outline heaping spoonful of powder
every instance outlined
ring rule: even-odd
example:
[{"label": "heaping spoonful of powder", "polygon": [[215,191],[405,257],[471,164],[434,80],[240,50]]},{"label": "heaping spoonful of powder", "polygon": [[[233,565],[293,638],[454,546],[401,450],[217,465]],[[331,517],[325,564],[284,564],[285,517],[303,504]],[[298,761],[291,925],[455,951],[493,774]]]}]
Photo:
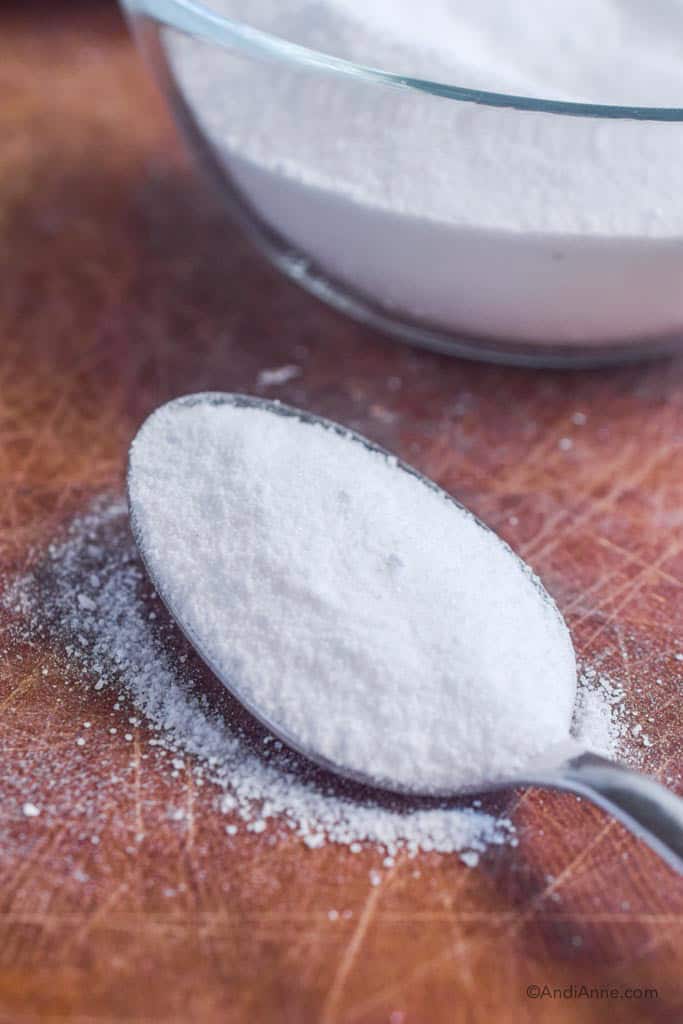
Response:
[{"label": "heaping spoonful of powder", "polygon": [[138,545],[161,597],[203,658],[242,703],[274,733],[312,759],[340,773],[392,789],[426,793],[450,792],[513,776],[547,748],[568,738],[576,687],[575,659],[570,637],[557,608],[532,573],[496,535],[434,485],[365,440],[340,427],[274,403],[234,395],[206,394],[174,400],[151,414],[131,447],[128,481],[131,516]]}]

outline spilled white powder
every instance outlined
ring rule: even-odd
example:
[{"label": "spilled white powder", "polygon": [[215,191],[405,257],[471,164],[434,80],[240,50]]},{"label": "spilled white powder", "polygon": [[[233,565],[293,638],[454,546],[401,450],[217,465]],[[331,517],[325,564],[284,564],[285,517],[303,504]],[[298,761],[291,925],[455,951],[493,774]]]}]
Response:
[{"label": "spilled white powder", "polygon": [[[13,611],[15,639],[49,645],[102,701],[111,692],[127,696],[158,735],[148,741],[201,763],[205,776],[224,793],[217,812],[237,816],[251,832],[261,832],[273,818],[293,831],[313,850],[327,840],[359,849],[368,841],[390,851],[481,851],[489,845],[516,841],[510,821],[471,807],[445,807],[434,801],[414,804],[399,800],[382,800],[366,791],[337,785],[336,780],[312,769],[285,750],[278,741],[245,723],[235,706],[221,707],[207,695],[205,678],[148,584],[130,533],[125,501],[102,497],[85,513],[72,520],[64,537],[52,543],[32,570],[4,587],[3,606]],[[185,767],[184,757],[175,756],[172,776]],[[93,607],[83,608],[78,594],[88,595]],[[226,830],[228,837],[237,833],[237,827],[231,821]]]},{"label": "spilled white powder", "polygon": [[296,746],[377,782],[424,792],[447,791],[513,775],[533,758],[568,737],[575,697],[575,659],[569,634],[556,608],[539,583],[501,540],[445,495],[347,433],[304,420],[299,413],[230,404],[210,395],[172,401],[152,414],[140,430],[130,452],[129,490],[136,532],[161,595],[219,676],[228,680],[241,698]]},{"label": "spilled white powder", "polygon": [[257,386],[265,388],[282,385],[300,376],[302,371],[297,365],[287,364],[279,367],[263,369],[259,373],[257,379]]},{"label": "spilled white powder", "polygon": [[[621,686],[604,677],[600,678],[589,669],[584,671],[582,679],[584,685],[578,689],[574,718],[575,727],[589,750],[610,758],[618,748],[623,738],[627,727],[624,722],[623,707],[625,692]],[[605,714],[605,705],[612,709],[612,713]]]},{"label": "spilled white powder", "polygon": [[[182,94],[251,210],[303,257],[296,265],[305,274],[309,265],[386,310],[454,331],[551,343],[590,343],[674,331],[683,320],[683,294],[678,286],[683,219],[680,172],[683,138],[680,124],[555,115],[472,104],[327,74],[289,61],[261,59],[168,32],[165,45]],[[521,7],[502,0],[475,3],[432,0],[423,3],[353,0],[210,0],[211,9],[299,44],[376,68],[465,87],[537,97],[608,104],[680,106],[683,78],[678,42],[683,33],[683,4],[620,0],[582,0],[569,6],[550,0],[534,0]]]},{"label": "spilled white powder", "polygon": [[[221,706],[209,691],[207,676],[181,639],[148,584],[129,531],[125,501],[104,495],[70,523],[65,533],[36,557],[33,567],[19,578],[3,581],[2,605],[13,613],[10,634],[17,642],[49,647],[53,658],[62,659],[67,676],[90,688],[91,698],[119,710],[124,697],[138,709],[134,721],[154,731],[140,736],[144,745],[170,752],[169,775],[191,770],[198,782],[210,780],[218,790],[216,813],[227,815],[226,842],[257,821],[289,828],[312,850],[328,842],[344,844],[351,853],[360,853],[363,842],[379,846],[392,855],[399,850],[457,852],[472,866],[486,846],[518,842],[510,820],[483,811],[480,798],[468,806],[446,807],[437,801],[382,800],[365,790],[352,790],[313,770],[286,752],[276,740],[245,724],[234,705]],[[605,744],[600,751],[610,757],[630,752],[632,722],[627,717],[623,689],[587,668],[580,677],[577,703],[582,710],[578,724],[580,740]],[[63,796],[62,819],[74,803],[86,824],[94,812],[82,804],[85,792]],[[184,821],[185,809],[172,804],[165,814],[172,821]],[[36,816],[37,804],[26,801],[21,812],[27,817]],[[83,611],[78,594],[87,595],[93,606]],[[86,790],[89,794],[97,780],[89,777]],[[111,726],[112,744],[120,731]],[[50,766],[50,775],[60,772],[57,764]],[[131,716],[123,707],[122,722]]]}]

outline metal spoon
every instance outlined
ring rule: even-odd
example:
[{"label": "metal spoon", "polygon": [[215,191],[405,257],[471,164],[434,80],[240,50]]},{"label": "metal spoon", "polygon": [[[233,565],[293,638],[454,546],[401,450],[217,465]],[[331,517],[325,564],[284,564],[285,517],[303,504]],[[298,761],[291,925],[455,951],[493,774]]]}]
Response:
[{"label": "metal spoon", "polygon": [[[425,795],[452,799],[463,795],[529,785],[573,792],[603,808],[656,851],[675,870],[683,874],[683,801],[652,778],[635,772],[588,751],[568,736],[566,743],[553,747],[513,777],[498,779],[471,788],[461,787],[448,792],[422,794],[404,786],[382,784],[382,788],[414,796]],[[185,623],[168,597],[163,580],[149,559],[139,525],[132,464],[129,459],[128,472],[128,497],[132,530],[141,556],[154,587],[178,626],[206,664],[240,703],[271,732],[308,759],[340,776],[377,788],[377,781],[361,772],[352,765],[333,762],[314,749],[306,748],[279,723],[266,717],[261,709],[241,693],[238,683],[219,671],[200,636]],[[325,427],[353,443],[360,443],[370,450],[389,457],[388,452],[361,436],[331,421],[264,399],[232,394],[210,393],[189,396],[175,401],[187,405],[202,403],[255,407],[278,416],[290,416]],[[391,460],[397,472],[409,473],[427,487],[440,492],[456,506],[462,507],[432,481],[392,456]],[[541,601],[549,599],[541,585],[537,584]]]}]

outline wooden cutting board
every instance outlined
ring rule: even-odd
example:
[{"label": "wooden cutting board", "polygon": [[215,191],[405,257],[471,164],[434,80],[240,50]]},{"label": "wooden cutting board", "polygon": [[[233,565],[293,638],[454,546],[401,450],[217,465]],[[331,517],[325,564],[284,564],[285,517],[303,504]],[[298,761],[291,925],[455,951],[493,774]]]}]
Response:
[{"label": "wooden cutting board", "polygon": [[[620,678],[653,739],[645,764],[680,788],[683,665],[674,658],[683,612],[683,360],[592,373],[523,372],[468,364],[403,348],[331,313],[271,270],[229,223],[181,154],[164,110],[110,4],[5,3],[0,38],[0,250],[1,564],[15,568],[95,493],[121,487],[127,444],[144,416],[158,403],[182,392],[206,389],[257,391],[259,371],[292,363],[301,373],[284,385],[260,390],[360,429],[437,479],[504,535],[539,571],[570,621],[579,654]],[[0,1019],[3,1023],[56,1022],[427,1024],[683,1020],[681,957],[683,885],[657,858],[602,813],[571,797],[533,791],[506,796],[520,845],[491,850],[474,870],[453,856],[400,857],[373,887],[368,876],[378,857],[329,846],[316,851],[268,833],[227,838],[211,792],[196,787],[186,766],[173,779],[148,761],[144,722],[126,743],[110,701],[65,676],[60,651],[43,644],[21,654],[5,640],[0,665]],[[657,989],[657,998],[529,998],[527,986],[572,986]],[[27,794],[39,804],[70,785],[74,799],[58,820],[20,813]],[[73,752],[84,719],[92,723],[87,745]],[[185,808],[183,822],[168,819],[169,804]],[[126,783],[111,785],[112,764]]]}]

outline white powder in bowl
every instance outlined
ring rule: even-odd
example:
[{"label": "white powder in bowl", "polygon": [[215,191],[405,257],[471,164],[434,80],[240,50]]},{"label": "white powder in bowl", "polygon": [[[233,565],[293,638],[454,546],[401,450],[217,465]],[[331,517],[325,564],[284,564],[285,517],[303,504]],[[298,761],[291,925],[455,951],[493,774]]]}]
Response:
[{"label": "white powder in bowl", "polygon": [[209,662],[246,703],[300,747],[376,781],[420,791],[448,791],[513,774],[545,748],[568,737],[574,703],[576,679],[574,653],[566,625],[538,582],[501,540],[443,494],[345,432],[306,421],[291,410],[278,413],[249,405],[234,406],[209,395],[177,400],[160,408],[144,423],[131,449],[129,488],[135,528],[160,593]]},{"label": "white powder in bowl", "polygon": [[[526,112],[472,104],[321,73],[319,69],[249,55],[168,32],[164,40],[175,78],[189,107],[251,209],[324,274],[394,314],[448,330],[551,344],[625,340],[672,333],[683,324],[683,293],[680,286],[683,210],[680,167],[683,154],[683,125]],[[596,103],[680,106],[683,80],[678,44],[683,32],[683,5],[611,0],[581,0],[571,5],[535,0],[521,8],[504,0],[479,3],[432,0],[422,4],[356,0],[210,0],[210,9],[320,51],[391,71],[472,88]]]}]

